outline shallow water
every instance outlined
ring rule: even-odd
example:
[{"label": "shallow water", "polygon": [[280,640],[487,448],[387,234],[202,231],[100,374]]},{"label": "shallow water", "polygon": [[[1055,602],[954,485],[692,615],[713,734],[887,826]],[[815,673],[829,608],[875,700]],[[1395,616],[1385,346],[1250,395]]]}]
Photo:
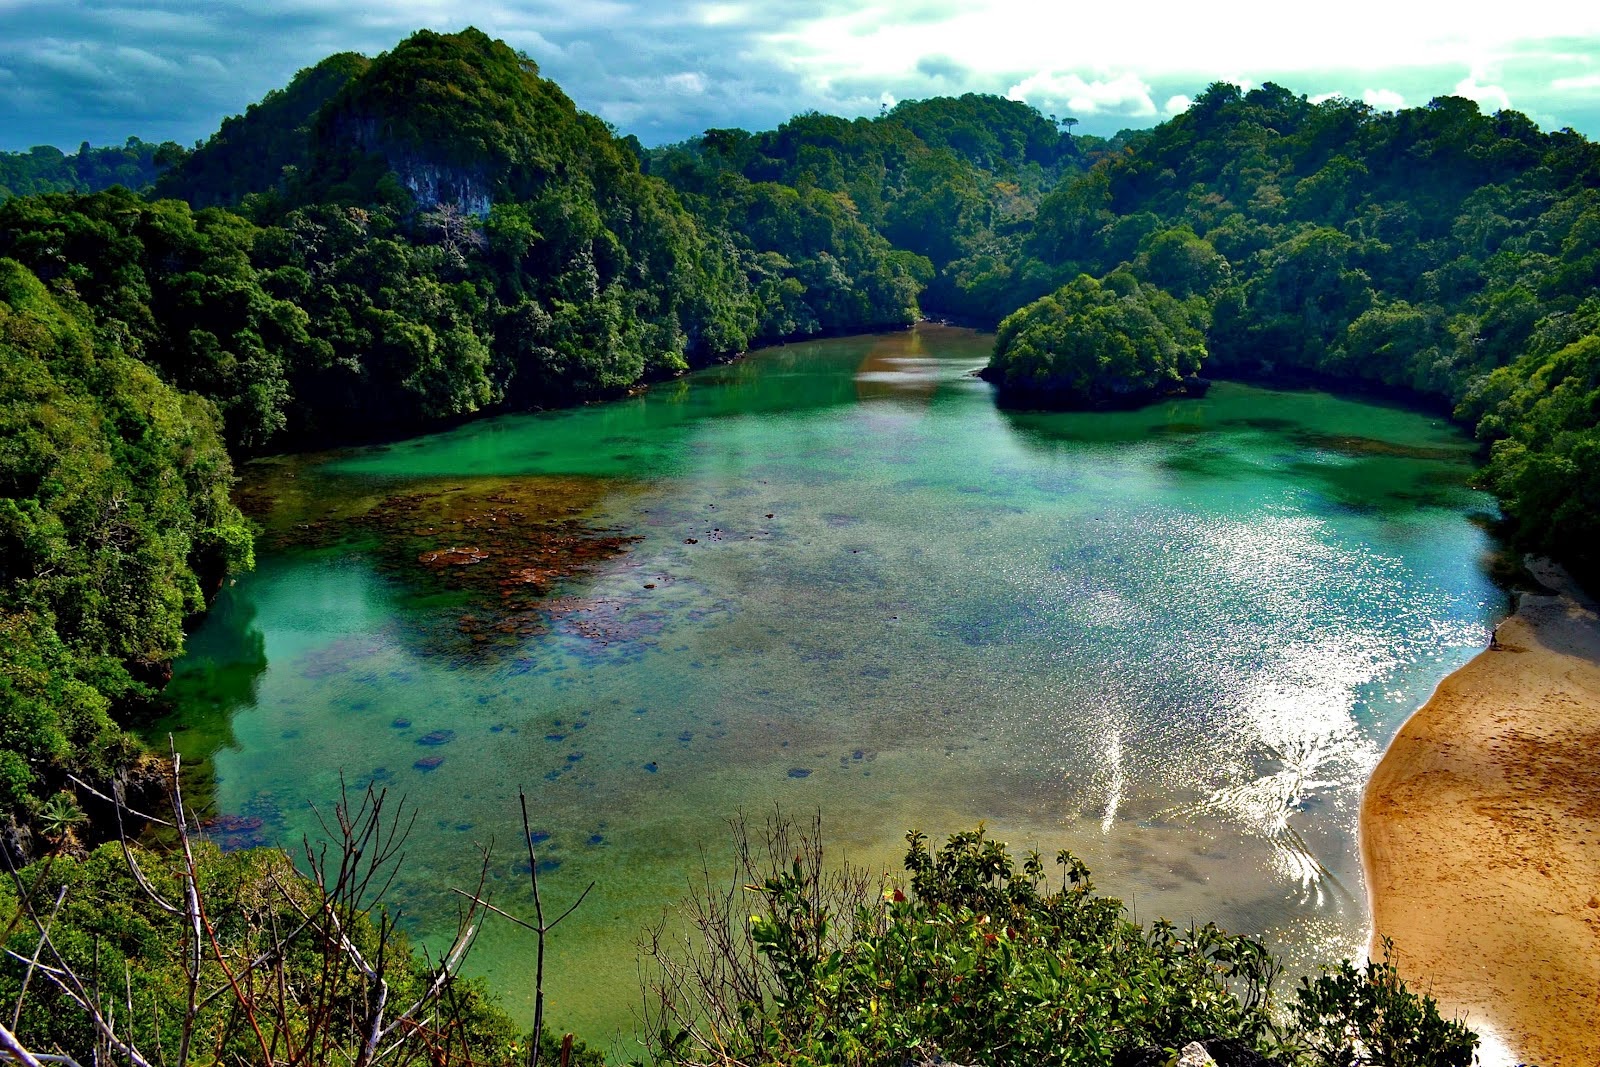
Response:
[{"label": "shallow water", "polygon": [[[628,1028],[639,995],[633,939],[682,893],[704,847],[720,864],[734,811],[821,810],[838,852],[884,869],[896,867],[906,829],[941,835],[982,821],[1015,847],[1072,848],[1143,918],[1197,919],[1267,936],[1300,967],[1362,951],[1366,919],[1355,828],[1360,788],[1388,738],[1438,681],[1481,648],[1503,600],[1482,570],[1488,500],[1467,488],[1472,446],[1441,419],[1378,404],[1222,383],[1207,397],[1118,414],[1006,414],[969,372],[986,360],[989,336],[927,326],[916,331],[774,348],[609,405],[489,420],[395,445],[257,465],[244,491],[268,526],[259,568],[226,590],[178,666],[171,720],[187,760],[209,760],[219,810],[239,816],[224,844],[297,841],[344,776],[401,790],[421,812],[396,897],[422,941],[435,946],[456,912],[447,888],[475,882],[479,844],[495,844],[490,880],[501,907],[522,907],[526,896],[515,794],[530,791],[546,900],[560,905],[596,879],[596,891],[554,938],[550,1017],[594,1041]],[[518,1012],[529,1013],[531,938],[491,920],[469,961]]]}]

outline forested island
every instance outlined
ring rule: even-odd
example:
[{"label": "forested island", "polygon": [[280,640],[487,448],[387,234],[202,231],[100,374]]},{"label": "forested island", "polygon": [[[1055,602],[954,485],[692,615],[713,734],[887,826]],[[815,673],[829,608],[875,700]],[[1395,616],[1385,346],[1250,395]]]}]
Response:
[{"label": "forested island", "polygon": [[[473,30],[416,34],[381,56],[332,55],[189,149],[169,144],[0,155],[0,746],[0,847],[14,865],[37,861],[133,899],[114,844],[74,859],[117,833],[109,793],[158,805],[163,771],[127,729],[148,718],[192,621],[228,576],[252,565],[252,528],[230,497],[236,464],[272,453],[390,438],[496,412],[536,410],[610,398],[767,343],[896,327],[934,316],[998,328],[987,376],[1006,405],[1101,408],[1202,390],[1206,376],[1382,390],[1449,411],[1482,442],[1482,483],[1501,499],[1510,544],[1556,557],[1587,578],[1600,560],[1600,149],[1572,130],[1544,132],[1525,116],[1450,97],[1391,114],[1339,97],[1315,104],[1281,86],[1210,85],[1188,110],[1152,129],[1093,138],[1016,101],[977,95],[900,103],[871,120],[804,114],[770,132],[716,129],[683,144],[649,148],[578,109],[526,56]],[[1238,1040],[1308,1062],[1339,1062],[1340,1018],[1373,989],[1392,999],[1359,1009],[1433,1042],[1413,1062],[1464,1062],[1465,1038],[1419,1006],[1380,965],[1305,989],[1294,1034],[1274,1047],[1254,991],[1270,968],[1249,945],[1213,934],[1131,933],[1064,858],[1070,882],[1049,893],[1037,860],[1017,863],[981,835],[910,850],[913,901],[891,900],[872,952],[939,914],[978,960],[996,943],[977,919],[1006,911],[1019,956],[1059,983],[1059,944],[1135,946],[1139,1009],[1077,1063],[1208,1037]],[[851,1062],[906,1053],[905,1034],[957,1050],[974,1003],[917,1016],[931,972],[834,972],[798,871],[774,873],[756,940],[780,980],[772,1029],[747,1028],[745,1051],[761,1062]],[[153,949],[166,917],[130,904],[117,961],[171,990],[182,968]],[[462,1041],[504,1050],[511,1023],[474,999],[462,1012]],[[879,1027],[878,979],[895,986],[906,1027]],[[236,884],[265,859],[241,854],[204,861]],[[69,912],[79,954],[91,952],[95,915]],[[1061,1020],[1015,1020],[1045,1050]],[[803,1014],[825,989],[840,1014],[824,1024]],[[89,1048],[87,1023],[49,1031],[61,1044]],[[406,957],[406,982],[424,982],[426,966]],[[663,1056],[708,1057],[679,1039]]]}]

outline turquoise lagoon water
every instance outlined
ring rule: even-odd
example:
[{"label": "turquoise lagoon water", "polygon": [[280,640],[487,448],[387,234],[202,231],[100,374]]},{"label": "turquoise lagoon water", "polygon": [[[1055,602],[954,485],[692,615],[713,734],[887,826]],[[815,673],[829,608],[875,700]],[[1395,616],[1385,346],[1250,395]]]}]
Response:
[{"label": "turquoise lagoon water", "polygon": [[[777,347],[604,406],[488,420],[395,445],[258,464],[244,489],[268,527],[259,567],[226,590],[179,665],[170,720],[186,758],[209,765],[218,810],[261,821],[247,841],[297,842],[346,781],[381,781],[420,812],[394,899],[421,940],[437,948],[455,924],[450,886],[470,887],[491,841],[490,884],[501,907],[527,907],[516,792],[530,793],[547,903],[562,904],[595,880],[594,893],[553,939],[550,1017],[602,1043],[629,1031],[639,998],[634,939],[682,895],[703,857],[724,866],[731,814],[821,810],[835,855],[895,870],[908,828],[940,836],[981,821],[1014,847],[1071,848],[1143,919],[1206,920],[1265,936],[1299,968],[1362,951],[1367,925],[1356,834],[1359,791],[1388,738],[1438,681],[1481,648],[1504,599],[1484,574],[1486,498],[1468,489],[1471,444],[1439,417],[1326,395],[1219,383],[1209,396],[1128,413],[1007,414],[969,373],[985,361],[991,337],[937,326],[916,331]],[[492,526],[532,522],[557,511],[568,535],[609,540],[585,571],[556,579],[544,599],[497,608],[496,586],[462,584],[469,567],[430,569],[415,542],[480,549]],[[469,961],[519,1013],[531,1017],[530,937],[491,919]]]}]

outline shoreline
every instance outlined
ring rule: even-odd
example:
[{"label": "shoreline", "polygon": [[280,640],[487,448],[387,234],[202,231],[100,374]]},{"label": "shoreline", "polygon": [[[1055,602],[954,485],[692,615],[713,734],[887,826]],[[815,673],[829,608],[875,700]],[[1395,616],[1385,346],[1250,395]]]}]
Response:
[{"label": "shoreline", "polygon": [[1403,724],[1369,779],[1360,808],[1361,850],[1372,923],[1371,953],[1381,955],[1383,937],[1394,940],[1394,964],[1413,989],[1433,994],[1445,1016],[1460,1016],[1484,1038],[1484,1063],[1521,1061],[1549,1067],[1588,1067],[1600,1061],[1600,676],[1600,611],[1564,571],[1543,561],[1529,565],[1546,591],[1521,594],[1516,611],[1497,628],[1501,648],[1486,650],[1442,681],[1428,701]]}]

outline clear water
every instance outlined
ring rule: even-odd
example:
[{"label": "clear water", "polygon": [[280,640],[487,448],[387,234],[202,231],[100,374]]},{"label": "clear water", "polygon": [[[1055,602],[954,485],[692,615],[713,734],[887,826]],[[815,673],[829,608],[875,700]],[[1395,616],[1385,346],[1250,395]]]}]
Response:
[{"label": "clear water", "polygon": [[[985,822],[1013,846],[1075,850],[1143,919],[1206,920],[1266,936],[1300,966],[1361,952],[1367,924],[1356,837],[1358,793],[1387,739],[1441,678],[1480,649],[1503,600],[1484,573],[1486,499],[1467,488],[1471,445],[1441,419],[1383,405],[1220,383],[1208,397],[1115,414],[1005,414],[970,372],[986,359],[989,336],[928,326],[911,332],[778,347],[605,406],[485,421],[391,446],[257,465],[244,488],[270,528],[259,568],[226,590],[179,665],[171,720],[186,758],[210,763],[218,809],[262,822],[229,842],[297,841],[340,781],[382,780],[421,811],[396,899],[420,939],[434,946],[456,912],[446,888],[474,883],[480,844],[494,843],[491,884],[501,907],[527,906],[515,794],[528,789],[540,831],[545,899],[559,905],[594,880],[596,891],[554,939],[550,1016],[600,1043],[631,1028],[638,992],[634,938],[683,893],[704,849],[720,864],[734,811],[820,810],[839,854],[895,870],[906,829],[939,835]],[[469,583],[495,566],[493,535],[554,516],[578,544],[606,543],[584,572],[538,586]],[[531,938],[491,921],[469,961],[520,1014],[531,1015]],[[424,565],[430,546],[479,548],[487,561],[442,569]]]}]

